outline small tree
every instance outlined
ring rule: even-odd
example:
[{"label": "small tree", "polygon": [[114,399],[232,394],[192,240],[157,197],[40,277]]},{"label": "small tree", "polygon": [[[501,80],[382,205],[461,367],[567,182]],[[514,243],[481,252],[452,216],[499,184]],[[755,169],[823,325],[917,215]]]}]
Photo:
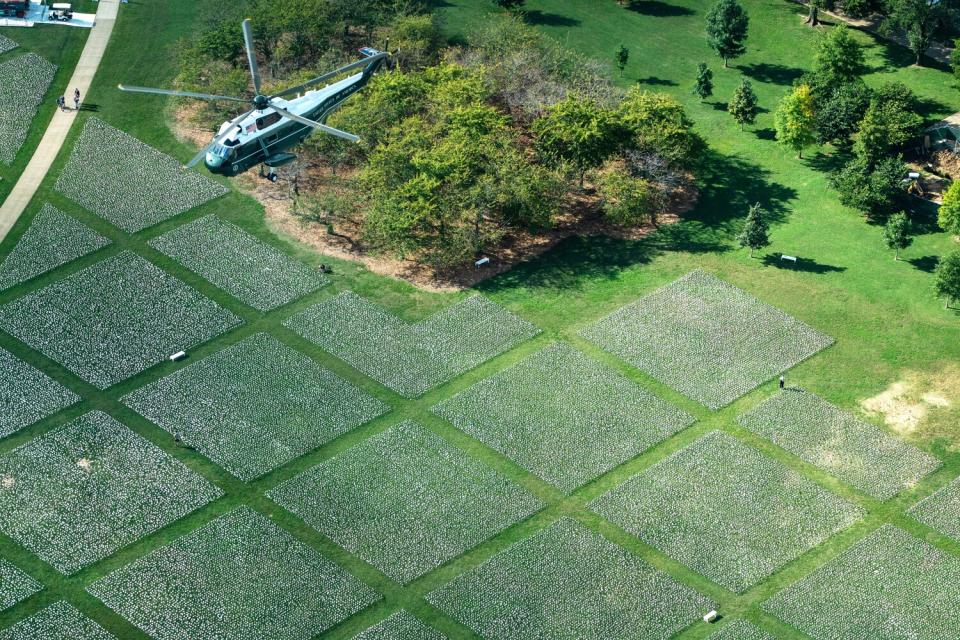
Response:
[{"label": "small tree", "polygon": [[887,216],[901,208],[906,194],[900,182],[908,169],[900,157],[888,157],[873,166],[860,158],[854,158],[839,171],[831,176],[830,181],[833,187],[837,190],[841,204],[854,208],[874,220],[884,220]]},{"label": "small tree", "polygon": [[949,308],[951,303],[960,299],[960,250],[954,250],[941,259],[936,268],[934,285],[937,297],[942,297],[946,299],[945,307]]},{"label": "small tree", "polygon": [[724,61],[724,68],[728,67],[728,60],[744,54],[749,21],[747,13],[736,0],[718,0],[708,11],[706,17],[706,30],[708,43]]},{"label": "small tree", "polygon": [[954,181],[947,190],[943,198],[943,201],[938,213],[938,222],[940,227],[947,232],[956,235],[960,235],[960,181]]},{"label": "small tree", "polygon": [[852,32],[845,24],[841,24],[829,31],[818,43],[815,55],[815,67],[816,73],[821,74],[833,85],[843,84],[851,81],[863,74],[866,70],[864,54],[863,49],[853,36]]},{"label": "small tree", "polygon": [[758,100],[756,95],[749,80],[744,78],[736,89],[728,106],[728,110],[743,131],[745,124],[754,124],[758,109]]},{"label": "small tree", "polygon": [[895,251],[895,260],[899,260],[899,251],[909,246],[912,242],[910,225],[910,221],[904,212],[899,212],[890,217],[884,228],[883,236],[887,247]]},{"label": "small tree", "polygon": [[701,62],[698,66],[697,76],[692,91],[694,95],[698,96],[701,102],[713,94],[713,74],[705,62]]},{"label": "small tree", "polygon": [[777,140],[783,145],[798,152],[798,158],[802,158],[802,150],[815,141],[814,101],[809,85],[799,85],[782,100],[775,115],[775,127]]},{"label": "small tree", "polygon": [[613,112],[603,108],[593,100],[571,95],[549,109],[547,113],[533,123],[532,129],[536,137],[536,147],[541,156],[553,162],[570,162],[575,168],[579,176],[579,184],[582,189],[586,170],[599,166],[617,150],[623,130],[616,124]]},{"label": "small tree", "polygon": [[762,249],[770,244],[768,233],[768,227],[765,220],[766,212],[758,202],[750,207],[744,226],[738,237],[738,242],[741,247],[749,247],[750,251],[750,257],[752,258],[755,250]]},{"label": "small tree", "polygon": [[629,49],[623,45],[621,45],[616,54],[616,60],[617,66],[620,72],[620,76],[622,77],[626,66],[628,62],[629,58]]},{"label": "small tree", "polygon": [[615,161],[605,166],[598,180],[600,194],[603,199],[603,210],[605,218],[610,222],[617,225],[627,227],[637,226],[645,222],[657,227],[659,213],[665,203],[657,186],[643,178],[630,175],[622,161]]}]

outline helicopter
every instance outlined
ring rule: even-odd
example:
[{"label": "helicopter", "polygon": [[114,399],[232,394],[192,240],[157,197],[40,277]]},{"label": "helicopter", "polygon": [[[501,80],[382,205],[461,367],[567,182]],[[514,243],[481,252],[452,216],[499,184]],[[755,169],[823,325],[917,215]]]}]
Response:
[{"label": "helicopter", "polygon": [[[249,18],[242,23],[245,47],[255,95],[251,98],[216,95],[193,92],[124,85],[118,85],[120,91],[185,97],[209,101],[226,101],[252,104],[250,110],[222,124],[212,141],[195,155],[184,167],[191,168],[202,160],[211,173],[233,177],[257,165],[268,166],[267,178],[274,182],[279,178],[275,169],[292,161],[297,157],[288,150],[298,145],[315,130],[353,142],[359,142],[359,137],[324,124],[330,113],[367,84],[373,75],[382,65],[389,54],[369,47],[360,48],[362,59],[272,95],[264,95],[261,91],[261,81],[254,52],[251,24]],[[311,90],[312,86],[352,70],[363,68],[359,72],[319,89]]]}]

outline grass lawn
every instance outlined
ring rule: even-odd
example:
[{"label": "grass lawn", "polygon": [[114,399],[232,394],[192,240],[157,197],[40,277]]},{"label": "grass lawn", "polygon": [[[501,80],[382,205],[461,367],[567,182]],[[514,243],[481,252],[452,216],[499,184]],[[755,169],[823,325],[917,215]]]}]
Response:
[{"label": "grass lawn", "polygon": [[[497,612],[512,604],[494,581],[507,579],[528,611],[551,613],[542,628],[568,620],[600,630],[630,619],[636,629],[653,628],[685,638],[704,638],[717,629],[698,621],[707,605],[780,638],[805,638],[763,603],[812,575],[885,525],[893,525],[952,559],[960,555],[960,544],[931,518],[924,525],[906,513],[911,506],[949,484],[960,471],[960,403],[934,410],[906,439],[944,462],[941,468],[885,502],[857,491],[829,473],[738,425],[735,418],[776,393],[772,379],[715,412],[580,337],[580,330],[699,267],[837,341],[787,372],[788,384],[809,390],[845,411],[859,414],[858,404],[899,380],[949,378],[950,364],[960,361],[960,315],[932,297],[931,265],[953,240],[927,226],[898,263],[883,246],[880,229],[838,205],[825,177],[836,160],[823,149],[799,161],[772,141],[772,111],[794,77],[809,66],[817,32],[802,25],[802,9],[783,0],[743,0],[753,21],[747,54],[726,70],[707,48],[702,33],[706,0],[638,1],[629,8],[597,0],[528,0],[530,22],[565,44],[609,63],[621,43],[631,48],[631,60],[620,82],[672,93],[682,100],[710,144],[699,205],[685,219],[640,242],[588,237],[568,240],[549,253],[462,294],[436,294],[369,273],[363,266],[321,256],[265,228],[262,207],[221,178],[212,178],[230,193],[134,232],[126,232],[53,188],[85,123],[94,114],[83,112],[33,202],[0,248],[2,261],[47,203],[82,222],[111,243],[0,292],[0,307],[22,301],[93,266],[131,252],[237,318],[239,323],[192,350],[187,362],[171,363],[159,352],[116,365],[123,374],[86,381],[68,369],[81,370],[69,348],[57,360],[0,330],[0,347],[81,398],[76,404],[26,417],[0,443],[0,457],[95,410],[102,411],[218,488],[223,497],[67,576],[7,535],[0,535],[0,557],[44,588],[0,612],[0,638],[30,637],[31,629],[96,624],[122,640],[150,640],[136,621],[159,637],[177,637],[155,607],[167,597],[179,604],[178,614],[208,630],[221,628],[194,615],[203,593],[231,587],[224,604],[234,629],[263,621],[245,599],[260,597],[264,607],[297,607],[274,589],[270,571],[304,560],[306,582],[329,570],[359,595],[353,602],[331,603],[321,619],[304,618],[284,634],[326,630],[316,638],[349,639],[404,610],[405,626],[426,625],[450,638],[478,638],[476,630],[495,628]],[[590,509],[588,504],[717,429],[863,510],[863,518],[737,595]],[[404,585],[270,498],[270,490],[311,470],[338,467],[338,456],[407,421],[414,421],[449,445],[536,497],[546,506]],[[525,464],[459,429],[429,409],[535,354],[559,339],[697,421],[627,459],[589,475],[569,493],[527,469]],[[122,403],[122,399],[259,334],[268,334],[391,410],[315,446],[262,454],[283,464],[264,466],[264,474],[242,479]],[[378,381],[363,359],[341,359],[285,325],[290,318],[330,301],[347,290],[412,326],[477,293],[542,332],[493,349],[412,391]],[[98,119],[183,162],[197,151],[172,136],[166,100],[116,91],[118,82],[165,87],[175,72],[175,41],[190,30],[199,4],[221,0],[169,0],[125,4],[90,95]],[[155,248],[154,239],[210,214],[231,223],[268,245],[313,266],[333,263],[331,283],[275,309],[259,311],[203,278],[217,272],[179,263]],[[923,97],[930,118],[960,110],[960,95],[944,70],[909,68],[910,54],[861,34],[873,69],[867,82],[901,79]],[[780,268],[775,260],[751,259],[732,242],[749,203],[760,201],[775,215],[770,252],[781,251],[806,258],[797,268]],[[594,589],[641,580],[668,594],[664,623],[631,588],[590,621],[581,616],[584,599],[564,587],[565,574]],[[67,61],[53,59],[56,51],[76,57],[81,43],[47,44],[42,37],[83,38],[82,31],[44,28],[9,33],[24,46],[62,65],[53,86],[65,83]],[[722,106],[744,74],[752,78],[764,111],[755,127],[742,133]],[[437,0],[448,33],[455,38],[492,11],[488,0]],[[265,561],[254,587],[222,573],[209,550],[261,554]],[[198,549],[194,575],[180,565],[182,582],[197,591],[171,592],[159,578],[179,555]],[[688,91],[700,60],[712,63],[716,96],[701,105]],[[235,540],[242,527],[280,540],[296,557],[284,557]],[[565,555],[577,547],[597,552],[590,563],[577,565]],[[10,181],[0,166],[0,198]],[[622,604],[636,605],[627,617],[616,613]],[[936,509],[949,519],[953,500]],[[37,142],[42,126],[29,136],[26,148]],[[798,596],[792,611],[809,604]],[[365,354],[376,361],[375,344]]]}]

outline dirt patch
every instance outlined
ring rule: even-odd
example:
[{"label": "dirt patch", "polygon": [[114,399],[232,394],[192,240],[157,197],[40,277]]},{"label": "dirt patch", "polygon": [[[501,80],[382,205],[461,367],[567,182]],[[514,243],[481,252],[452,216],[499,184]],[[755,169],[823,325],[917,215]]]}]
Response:
[{"label": "dirt patch", "polygon": [[960,445],[960,365],[951,364],[933,372],[908,372],[877,395],[863,400],[860,405],[865,412],[882,417],[885,423],[894,431],[906,437],[927,440],[946,438],[952,450]]}]

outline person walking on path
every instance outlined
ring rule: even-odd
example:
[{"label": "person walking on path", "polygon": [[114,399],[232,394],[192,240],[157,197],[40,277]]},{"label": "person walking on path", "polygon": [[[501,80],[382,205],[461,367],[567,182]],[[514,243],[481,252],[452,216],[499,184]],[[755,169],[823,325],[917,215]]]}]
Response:
[{"label": "person walking on path", "polygon": [[75,88],[74,95],[73,99],[76,111],[79,111],[80,99],[80,92],[79,88]]},{"label": "person walking on path", "polygon": [[57,99],[57,105],[62,113],[65,109],[65,97],[60,95]]}]

